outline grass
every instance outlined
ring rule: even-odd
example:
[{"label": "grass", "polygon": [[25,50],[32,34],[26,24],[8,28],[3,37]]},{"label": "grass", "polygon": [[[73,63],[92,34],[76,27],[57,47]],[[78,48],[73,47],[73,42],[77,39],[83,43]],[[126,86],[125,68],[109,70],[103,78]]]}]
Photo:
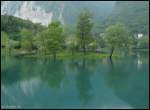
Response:
[{"label": "grass", "polygon": [[[102,53],[88,52],[85,54],[81,52],[74,52],[74,54],[70,53],[72,52],[66,51],[62,51],[58,53],[57,54],[56,58],[59,59],[80,59],[85,58],[90,59],[105,58],[109,58],[109,53]],[[29,57],[40,58],[53,58],[53,55],[50,53],[49,53],[46,55],[32,54],[28,53],[23,55],[20,53],[23,51],[19,50],[13,50],[12,53],[11,57],[12,56],[26,57],[31,58]],[[119,58],[121,57],[118,53],[114,53],[113,56],[115,58]],[[1,52],[3,53],[2,50]]]},{"label": "grass", "polygon": [[[72,55],[70,52],[60,52],[59,54],[58,52],[56,58],[59,59],[80,59],[84,58],[91,59],[104,58],[108,58],[109,56],[109,54],[107,53],[95,53],[89,52],[85,54],[81,53],[82,52],[77,52]],[[51,54],[43,55],[43,56],[35,54],[31,55],[26,55],[23,57],[33,57],[48,58],[53,58],[53,55]],[[117,58],[121,57],[119,55],[115,54],[114,53],[113,57]]]},{"label": "grass", "polygon": [[147,52],[149,51],[149,47],[148,49],[144,49],[140,48],[138,49],[133,49],[133,51],[136,51]]}]

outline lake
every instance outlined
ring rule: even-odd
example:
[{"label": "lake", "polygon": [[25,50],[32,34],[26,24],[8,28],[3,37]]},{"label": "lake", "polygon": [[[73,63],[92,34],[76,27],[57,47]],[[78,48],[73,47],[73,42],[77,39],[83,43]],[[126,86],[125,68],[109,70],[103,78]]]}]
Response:
[{"label": "lake", "polygon": [[106,58],[102,59],[76,59],[52,60],[48,58],[27,58],[5,57],[1,57],[1,104],[2,108],[98,108],[102,109],[107,108],[149,108],[149,53],[141,53],[134,53],[123,58],[115,58],[111,60]]}]

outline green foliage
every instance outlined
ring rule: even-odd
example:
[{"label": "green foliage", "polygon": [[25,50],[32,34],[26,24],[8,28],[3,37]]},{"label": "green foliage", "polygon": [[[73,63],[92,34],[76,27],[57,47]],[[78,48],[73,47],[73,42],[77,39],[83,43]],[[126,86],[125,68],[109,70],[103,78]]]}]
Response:
[{"label": "green foliage", "polygon": [[104,34],[100,34],[96,35],[94,39],[96,40],[98,47],[102,48],[106,47],[106,42],[104,36]]},{"label": "green foliage", "polygon": [[3,32],[1,32],[1,47],[7,47],[9,42],[9,38],[7,33]]},{"label": "green foliage", "polygon": [[72,36],[68,36],[65,40],[65,44],[68,50],[69,49],[72,53],[72,54],[76,51],[78,50],[79,46],[79,39],[73,35]]},{"label": "green foliage", "polygon": [[11,50],[17,45],[17,42],[13,40],[9,39],[9,37],[7,33],[3,32],[1,32],[1,47],[3,47],[5,51],[4,55],[5,54],[6,55],[10,55],[11,54]]},{"label": "green foliage", "polygon": [[38,48],[39,52],[46,54],[48,53],[46,52],[51,52],[55,57],[56,55],[56,53],[62,49],[64,42],[64,34],[63,36],[64,31],[62,26],[61,26],[60,22],[56,21],[54,22],[53,22],[50,24],[49,24],[48,28],[44,30],[40,33],[37,34],[35,38],[34,36],[34,45]]},{"label": "green foliage", "polygon": [[86,50],[86,49],[88,45],[90,42],[92,34],[91,32],[92,30],[93,23],[91,22],[92,18],[92,14],[87,10],[86,10],[80,14],[78,23],[77,24],[77,35],[79,38],[80,49],[81,47],[85,54]]},{"label": "green foliage", "polygon": [[147,48],[148,50],[149,46],[149,38],[146,36],[143,37],[138,39],[137,49],[138,48]]},{"label": "green foliage", "polygon": [[6,33],[10,36],[8,37],[15,40],[19,40],[20,38],[20,34],[19,36],[20,31],[24,28],[31,30],[35,33],[44,29],[44,27],[39,24],[35,24],[28,20],[24,20],[13,16],[3,15],[1,15],[1,31],[7,32]]},{"label": "green foliage", "polygon": [[33,46],[33,34],[30,30],[23,28],[20,33],[21,37],[21,48],[22,48],[28,51],[31,51]]},{"label": "green foliage", "polygon": [[147,1],[140,1],[136,2],[132,1],[117,1],[115,5],[115,9],[113,11],[112,15],[110,17],[109,25],[114,23],[117,22],[121,22],[123,23],[129,28],[130,32],[134,34],[135,33],[141,33],[148,34],[149,32],[149,2]]},{"label": "green foliage", "polygon": [[37,48],[38,52],[38,53],[42,55],[44,52],[46,55],[46,42],[45,44],[46,40],[45,30],[41,32],[36,34],[33,38],[33,45]]},{"label": "green foliage", "polygon": [[98,46],[98,44],[96,40],[94,40],[90,43],[89,43],[88,47],[90,50],[95,52]]},{"label": "green foliage", "polygon": [[123,24],[117,23],[117,24],[109,26],[105,31],[105,35],[104,33],[106,41],[109,47],[123,47],[128,46],[129,40],[129,35],[127,30]]},{"label": "green foliage", "polygon": [[52,22],[48,27],[48,32],[47,47],[49,51],[50,51],[55,55],[57,51],[61,50],[62,46],[64,42],[63,37],[63,29],[60,23],[61,22],[56,21],[54,22]]},{"label": "green foliage", "polygon": [[123,24],[117,23],[117,24],[110,26],[106,29],[104,35],[109,48],[111,49],[110,58],[113,54],[113,52],[115,48],[125,47],[128,48],[129,46],[129,35],[127,30]]}]

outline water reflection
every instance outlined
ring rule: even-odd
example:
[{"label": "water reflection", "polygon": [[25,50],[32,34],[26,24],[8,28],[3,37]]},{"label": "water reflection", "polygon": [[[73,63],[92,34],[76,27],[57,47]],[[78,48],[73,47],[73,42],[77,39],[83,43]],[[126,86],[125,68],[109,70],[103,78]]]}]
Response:
[{"label": "water reflection", "polygon": [[76,86],[78,90],[79,94],[80,101],[84,104],[87,104],[90,99],[91,101],[92,95],[90,94],[90,90],[92,90],[92,86],[90,82],[90,77],[92,74],[92,72],[88,69],[86,60],[84,58],[77,66],[78,72],[76,78]]},{"label": "water reflection", "polygon": [[39,78],[35,77],[36,78],[33,78],[29,80],[21,81],[19,84],[20,87],[24,94],[24,95],[28,96],[32,96],[36,93],[34,92],[37,91],[40,84],[41,83]]},{"label": "water reflection", "polygon": [[2,87],[1,91],[2,99],[1,97],[2,105],[20,105],[21,107],[40,108],[57,108],[73,107],[71,108],[82,107],[107,108],[112,107],[119,108],[117,107],[136,108],[148,108],[148,95],[149,97],[148,90],[148,64],[147,57],[140,57],[142,63],[140,68],[137,66],[139,57],[133,56],[131,57],[127,57],[124,59],[102,59],[104,60],[96,59],[97,60],[91,59],[92,60],[86,59],[58,60],[45,59],[27,58],[2,58],[1,65],[2,63],[1,76]]},{"label": "water reflection", "polygon": [[[110,64],[110,69],[108,73],[107,79],[108,81],[108,85],[113,89],[115,94],[122,100],[126,102],[132,106],[134,108],[148,108],[148,104],[149,100],[148,99],[149,95],[148,90],[149,92],[148,77],[148,61],[146,61],[143,65],[142,60],[143,58],[138,54],[139,56],[135,58],[134,59],[136,62],[137,60],[137,67],[134,63],[133,59],[129,59],[129,58],[124,60],[126,61],[123,62],[118,60],[116,61],[110,60],[109,66]],[[144,103],[139,103],[141,101]],[[139,59],[140,56],[140,61]]]},{"label": "water reflection", "polygon": [[41,76],[42,80],[46,82],[50,87],[55,88],[60,88],[61,83],[65,76],[65,71],[63,65],[64,65],[62,61],[54,60],[56,61],[46,60],[43,62],[42,61],[42,65],[46,65],[42,68],[43,73],[42,71]]}]

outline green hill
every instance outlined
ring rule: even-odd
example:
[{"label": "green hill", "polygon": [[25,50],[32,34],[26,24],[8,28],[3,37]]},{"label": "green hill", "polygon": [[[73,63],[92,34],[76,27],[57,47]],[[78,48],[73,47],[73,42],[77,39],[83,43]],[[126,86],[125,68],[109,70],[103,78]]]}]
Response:
[{"label": "green hill", "polygon": [[28,20],[24,20],[13,16],[3,15],[1,15],[1,33],[2,31],[7,33],[12,39],[18,39],[19,37],[19,33],[21,29],[25,28],[31,30],[36,33],[37,32],[44,28],[44,27],[39,24],[35,24]]},{"label": "green hill", "polygon": [[128,26],[129,30],[133,33],[141,33],[148,34],[149,30],[148,32],[149,24],[149,6],[148,1],[118,1],[117,3],[116,1],[115,7],[112,14],[109,19],[110,20],[108,24],[110,23],[121,22],[122,22]]}]

